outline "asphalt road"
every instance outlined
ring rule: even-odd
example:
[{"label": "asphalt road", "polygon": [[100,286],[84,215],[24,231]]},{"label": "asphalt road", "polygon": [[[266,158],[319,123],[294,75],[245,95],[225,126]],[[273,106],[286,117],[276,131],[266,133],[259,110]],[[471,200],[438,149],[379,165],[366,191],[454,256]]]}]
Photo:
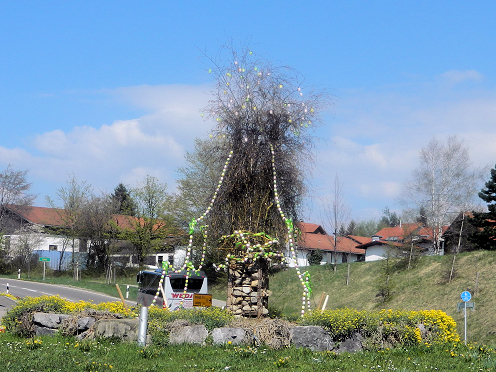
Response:
[{"label": "asphalt road", "polygon": [[[9,293],[14,296],[22,298],[27,297],[36,297],[46,295],[60,295],[61,297],[73,302],[81,301],[91,301],[95,303],[114,301],[119,301],[120,297],[115,297],[100,293],[79,288],[74,287],[34,282],[11,279],[0,278],[0,293],[5,293],[9,284]],[[0,318],[16,303],[4,296],[0,296]],[[223,301],[213,299],[213,306],[222,307],[227,304]],[[136,305],[136,301],[125,301],[129,305]]]},{"label": "asphalt road", "polygon": [[[118,300],[121,298],[111,296],[104,294],[83,289],[74,287],[26,281],[11,279],[6,279],[0,278],[0,292],[5,292],[6,290],[7,282],[9,285],[9,293],[14,296],[23,298],[28,296],[32,297],[36,297],[44,295],[58,295],[70,301],[76,302],[81,300],[86,301],[91,301],[95,303],[114,301]],[[136,304],[136,302],[129,301],[129,304]]]}]

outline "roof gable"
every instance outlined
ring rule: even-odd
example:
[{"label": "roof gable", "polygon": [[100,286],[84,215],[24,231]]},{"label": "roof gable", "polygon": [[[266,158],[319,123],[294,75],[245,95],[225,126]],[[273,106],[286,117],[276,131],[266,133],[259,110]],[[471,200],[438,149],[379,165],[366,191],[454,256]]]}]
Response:
[{"label": "roof gable", "polygon": [[68,226],[67,221],[67,215],[66,211],[62,209],[50,208],[27,206],[10,205],[6,208],[12,212],[18,215],[25,220],[31,223],[40,225],[49,226],[65,227]]}]

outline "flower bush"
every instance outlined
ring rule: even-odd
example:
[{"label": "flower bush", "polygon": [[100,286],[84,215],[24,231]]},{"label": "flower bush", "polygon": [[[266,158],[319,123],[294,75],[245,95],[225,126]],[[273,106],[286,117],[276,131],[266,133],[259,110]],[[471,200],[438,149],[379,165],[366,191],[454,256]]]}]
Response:
[{"label": "flower bush", "polygon": [[452,318],[442,311],[436,310],[409,311],[401,310],[360,311],[352,309],[338,309],[322,311],[317,310],[307,314],[303,318],[301,323],[305,325],[316,325],[321,326],[327,330],[338,340],[343,340],[354,333],[359,333],[374,340],[374,343],[411,345],[416,344],[442,344],[460,341],[460,337],[456,331],[456,323]]},{"label": "flower bush", "polygon": [[32,336],[33,332],[32,325],[32,317],[35,312],[67,314],[77,314],[86,309],[92,309],[120,314],[125,317],[132,318],[137,316],[137,309],[133,308],[126,310],[121,302],[118,301],[95,304],[91,302],[80,301],[76,302],[67,301],[59,296],[49,296],[45,295],[37,297],[27,297],[18,301],[16,305],[2,318],[2,323],[9,332],[25,337]]},{"label": "flower bush", "polygon": [[227,311],[216,307],[184,309],[173,311],[164,310],[161,308],[154,306],[150,306],[148,314],[148,332],[152,337],[153,341],[159,344],[167,344],[170,330],[168,325],[176,320],[185,320],[192,324],[203,324],[210,332],[215,328],[222,327],[230,323],[233,319],[233,315]]}]

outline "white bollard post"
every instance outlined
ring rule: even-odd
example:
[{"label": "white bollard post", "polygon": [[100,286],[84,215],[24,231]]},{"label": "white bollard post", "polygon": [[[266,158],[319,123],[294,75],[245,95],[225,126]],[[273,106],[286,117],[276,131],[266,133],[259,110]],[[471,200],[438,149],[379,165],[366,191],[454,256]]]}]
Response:
[{"label": "white bollard post", "polygon": [[128,285],[127,284],[126,295],[126,299],[130,298],[129,297],[129,290],[130,286]]},{"label": "white bollard post", "polygon": [[18,272],[18,279],[21,279],[21,270],[19,267]]},{"label": "white bollard post", "polygon": [[142,306],[140,310],[139,326],[138,335],[138,346],[145,347],[146,345],[147,325],[148,307],[144,306]]},{"label": "white bollard post", "polygon": [[6,293],[9,294],[9,283],[7,283],[6,286]]}]

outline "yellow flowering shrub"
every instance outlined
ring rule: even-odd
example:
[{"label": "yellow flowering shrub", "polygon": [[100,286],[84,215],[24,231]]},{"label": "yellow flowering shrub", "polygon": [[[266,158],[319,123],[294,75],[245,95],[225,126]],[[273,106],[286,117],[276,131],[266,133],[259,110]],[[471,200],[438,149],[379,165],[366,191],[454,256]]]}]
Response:
[{"label": "yellow flowering shrub", "polygon": [[438,310],[407,311],[401,310],[359,311],[352,309],[323,310],[316,310],[305,315],[302,320],[303,325],[319,325],[327,330],[338,340],[342,340],[354,332],[358,332],[367,337],[373,335],[385,341],[402,344],[439,343],[437,344],[456,342],[460,340],[459,336],[456,330],[456,323],[452,318],[442,311]]},{"label": "yellow flowering shrub", "polygon": [[169,329],[167,325],[178,319],[186,320],[191,324],[203,324],[210,331],[215,328],[222,327],[229,323],[234,319],[231,313],[218,307],[200,308],[191,308],[173,311],[165,310],[156,306],[150,306],[148,312],[148,331],[151,335],[154,343],[160,344],[164,345],[168,343]]},{"label": "yellow flowering shrub", "polygon": [[81,312],[86,309],[92,309],[111,312],[120,314],[125,317],[137,317],[136,307],[126,310],[120,301],[102,303],[98,304],[83,301],[73,302],[65,300],[58,295],[54,296],[49,296],[45,295],[37,297],[27,297],[18,301],[16,305],[2,318],[2,323],[9,332],[23,336],[31,336],[33,332],[31,324],[32,318],[32,313],[38,312],[68,314],[76,314]]}]

